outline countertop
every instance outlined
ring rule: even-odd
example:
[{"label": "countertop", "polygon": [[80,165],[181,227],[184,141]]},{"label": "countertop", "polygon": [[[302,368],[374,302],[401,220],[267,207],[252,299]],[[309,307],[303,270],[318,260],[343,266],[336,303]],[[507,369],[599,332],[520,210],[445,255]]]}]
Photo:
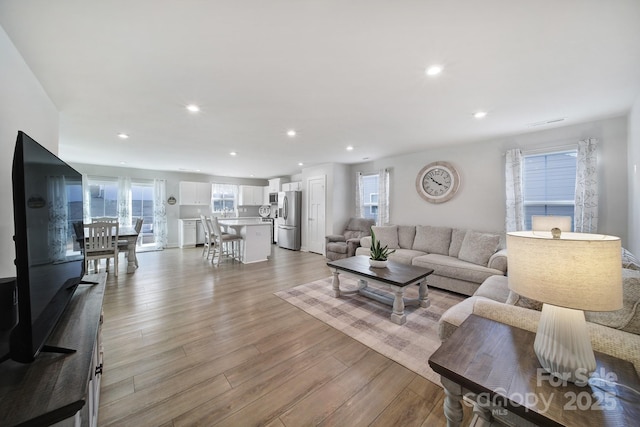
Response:
[{"label": "countertop", "polygon": [[253,218],[219,218],[218,221],[221,224],[229,226],[248,226],[265,225],[270,226],[271,224],[270,222],[262,221],[262,219],[257,217]]}]

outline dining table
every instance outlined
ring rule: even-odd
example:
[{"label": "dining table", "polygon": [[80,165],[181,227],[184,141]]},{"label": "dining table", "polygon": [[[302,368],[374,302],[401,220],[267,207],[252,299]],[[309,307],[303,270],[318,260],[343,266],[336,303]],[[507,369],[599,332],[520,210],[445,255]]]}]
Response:
[{"label": "dining table", "polygon": [[138,266],[138,262],[136,252],[137,239],[139,234],[134,227],[128,226],[120,226],[118,234],[118,241],[127,241],[127,252],[126,250],[127,258],[127,274],[134,273]]}]

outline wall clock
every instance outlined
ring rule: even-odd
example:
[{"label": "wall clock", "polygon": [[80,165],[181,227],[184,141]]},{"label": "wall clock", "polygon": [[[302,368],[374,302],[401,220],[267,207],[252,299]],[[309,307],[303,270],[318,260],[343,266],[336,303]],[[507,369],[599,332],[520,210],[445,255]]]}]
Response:
[{"label": "wall clock", "polygon": [[460,184],[460,179],[457,171],[449,162],[437,161],[429,164],[422,168],[418,174],[416,180],[416,189],[419,195],[428,202],[435,203],[442,203],[451,199],[456,193]]}]

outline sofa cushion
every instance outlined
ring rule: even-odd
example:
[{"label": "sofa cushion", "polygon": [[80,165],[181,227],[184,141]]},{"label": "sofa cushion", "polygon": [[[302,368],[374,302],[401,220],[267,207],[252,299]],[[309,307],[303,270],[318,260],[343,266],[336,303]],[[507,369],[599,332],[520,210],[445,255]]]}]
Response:
[{"label": "sofa cushion", "polygon": [[440,227],[424,226],[418,225],[416,228],[416,234],[412,249],[429,253],[448,255],[451,242],[451,237],[452,229],[448,227]]},{"label": "sofa cushion", "polygon": [[468,230],[464,238],[459,252],[458,259],[476,264],[486,266],[488,263],[490,257],[496,252],[500,239],[499,235],[477,232],[472,230]]},{"label": "sofa cushion", "polygon": [[510,291],[508,285],[508,278],[503,275],[494,275],[484,280],[473,296],[480,296],[500,302],[504,302],[508,299]]},{"label": "sofa cushion", "polygon": [[386,246],[390,249],[398,248],[398,227],[394,225],[395,226],[373,226],[372,228],[375,235],[376,240],[380,241],[382,247]]},{"label": "sofa cushion", "polygon": [[623,308],[615,311],[599,312],[585,311],[585,317],[587,321],[620,330],[640,335],[640,271],[631,269],[622,269],[623,289]]},{"label": "sofa cushion", "polygon": [[513,291],[510,291],[507,299],[505,303],[509,305],[513,305],[538,311],[541,311],[543,303],[539,301],[520,295]]},{"label": "sofa cushion", "polygon": [[640,270],[640,261],[630,252],[626,249],[622,247],[622,267],[626,269]]},{"label": "sofa cushion", "polygon": [[415,237],[416,231],[416,227],[414,226],[398,225],[398,243],[400,248],[405,249],[412,249]]},{"label": "sofa cushion", "polygon": [[331,243],[327,243],[326,248],[327,251],[332,252],[344,254],[346,254],[348,246],[347,246],[346,242],[329,242]]},{"label": "sofa cushion", "polygon": [[420,256],[425,255],[425,252],[408,249],[396,249],[396,251],[388,256],[388,259],[395,262],[399,262],[404,264],[411,265],[414,258]]},{"label": "sofa cushion", "polygon": [[420,267],[429,268],[434,270],[434,275],[442,276],[470,282],[480,284],[486,280],[490,276],[503,274],[500,270],[493,269],[464,261],[458,259],[447,255],[433,254],[428,254],[413,258],[412,264]]},{"label": "sofa cushion", "polygon": [[452,231],[451,242],[449,249],[449,256],[455,257],[459,257],[459,253],[462,243],[467,232],[467,230],[465,229],[454,228]]}]

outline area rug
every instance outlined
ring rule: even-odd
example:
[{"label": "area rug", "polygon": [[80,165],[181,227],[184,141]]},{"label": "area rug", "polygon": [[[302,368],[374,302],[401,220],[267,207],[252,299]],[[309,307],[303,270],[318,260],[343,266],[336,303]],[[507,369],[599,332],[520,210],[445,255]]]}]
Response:
[{"label": "area rug", "polygon": [[[274,293],[277,296],[389,358],[433,382],[440,385],[439,375],[433,372],[428,365],[430,355],[441,345],[437,333],[439,317],[450,307],[463,300],[463,296],[436,289],[429,289],[430,308],[405,307],[407,322],[401,326],[390,321],[391,307],[359,295],[346,296],[334,298],[330,277]],[[357,281],[341,275],[341,289],[348,290],[357,288]],[[417,298],[418,286],[412,286],[404,292],[407,298]]]}]

